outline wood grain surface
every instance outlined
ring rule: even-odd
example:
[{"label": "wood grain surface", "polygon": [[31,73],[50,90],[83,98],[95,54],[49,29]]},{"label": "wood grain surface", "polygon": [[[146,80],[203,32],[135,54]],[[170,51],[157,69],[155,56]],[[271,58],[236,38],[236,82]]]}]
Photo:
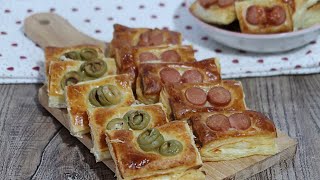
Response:
[{"label": "wood grain surface", "polygon": [[[87,148],[71,136],[67,130],[39,105],[37,98],[37,92],[40,85],[0,85],[0,150],[1,154],[0,161],[0,179],[115,179],[112,171],[102,163],[95,163],[94,158]],[[299,141],[297,152],[294,160],[288,160],[249,178],[253,180],[259,179],[320,179],[320,106],[320,75],[308,75],[304,76],[288,76],[261,78],[250,78],[240,79],[243,84],[246,95],[246,100],[249,108],[263,112],[273,119],[277,127]]]}]

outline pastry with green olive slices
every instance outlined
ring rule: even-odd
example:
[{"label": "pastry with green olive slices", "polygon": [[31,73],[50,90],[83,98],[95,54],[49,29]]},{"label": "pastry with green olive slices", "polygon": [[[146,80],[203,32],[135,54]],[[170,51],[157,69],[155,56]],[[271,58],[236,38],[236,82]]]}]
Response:
[{"label": "pastry with green olive slices", "polygon": [[162,125],[168,122],[163,106],[159,103],[160,104],[148,105],[141,105],[124,107],[110,108],[98,107],[100,108],[90,108],[87,110],[89,119],[89,123],[93,147],[91,151],[95,156],[97,162],[102,160],[111,158],[105,139],[105,130],[128,129],[139,131],[142,131],[147,128],[150,128]]},{"label": "pastry with green olive slices", "polygon": [[166,45],[170,45],[181,44],[182,40],[182,37],[180,33],[173,31],[171,31],[166,29],[162,29],[154,28],[156,29],[142,28],[130,28],[119,24],[115,24],[114,27],[113,38],[110,44],[109,49],[109,55],[114,58],[115,53],[115,49],[129,48],[138,46],[139,47],[151,46]]},{"label": "pastry with green olive slices", "polygon": [[125,73],[130,74],[134,79],[137,75],[137,68],[141,63],[168,62],[195,62],[193,46],[171,45],[173,46],[162,45],[162,46],[138,47],[132,48],[126,49],[128,48],[115,49],[115,58],[119,72],[120,73]]},{"label": "pastry with green olive slices", "polygon": [[141,64],[138,68],[138,72],[139,72],[136,85],[136,89],[137,99],[145,104],[153,104],[159,102],[160,91],[165,83],[209,83],[213,82],[213,83],[221,81],[220,70],[220,65],[218,59],[213,58],[195,62],[186,62],[164,63],[147,63]]},{"label": "pastry with green olive slices", "polygon": [[208,23],[210,23],[220,25],[226,25],[230,24],[234,21],[236,20],[235,5],[234,7],[235,0],[196,0],[190,7],[189,9],[192,14],[198,18]]},{"label": "pastry with green olive slices", "polygon": [[255,155],[272,155],[277,153],[277,149],[275,140],[277,136],[276,129],[274,123],[261,113],[248,110],[243,111],[239,111],[204,113],[200,113],[193,116],[190,119],[193,131],[197,139],[197,143],[200,147],[200,152],[203,161],[219,161],[230,160]]},{"label": "pastry with green olive slices", "polygon": [[60,108],[65,108],[66,106],[65,98],[64,93],[65,86],[76,84],[83,81],[93,80],[98,78],[116,74],[116,67],[114,59],[110,58],[103,58],[102,60],[82,61],[52,61],[50,65],[49,74],[50,78],[49,79],[48,85],[49,107]]},{"label": "pastry with green olive slices", "polygon": [[205,179],[204,173],[199,169],[202,165],[202,161],[199,153],[194,141],[192,132],[187,122],[177,121],[176,122],[172,122],[153,128],[149,128],[143,131],[125,130],[106,130],[106,140],[112,157],[116,166],[116,175],[118,180],[145,179],[159,179],[178,180],[191,179],[200,180]]},{"label": "pastry with green olive slices", "polygon": [[293,31],[293,25],[292,16],[290,8],[290,5],[282,0],[267,0],[263,1],[259,0],[250,0],[246,1],[235,1],[235,7],[240,26],[241,31],[242,33],[257,34],[270,34],[275,33],[288,32]]},{"label": "pastry with green olive slices", "polygon": [[201,113],[219,111],[224,111],[245,110],[246,108],[243,90],[241,82],[232,80],[222,80],[222,81],[214,83],[168,83],[164,85],[162,90],[160,94],[160,102],[163,104],[167,111],[168,118],[171,120],[186,120],[194,114],[197,113]]},{"label": "pastry with green olive slices", "polygon": [[79,46],[63,47],[50,47],[50,46],[45,48],[45,58],[46,74],[48,78],[48,76],[50,64],[52,61],[65,61],[69,60],[82,61],[87,61],[101,59],[105,58],[104,53],[102,47],[94,45],[77,45]]},{"label": "pastry with green olive slices", "polygon": [[67,104],[68,116],[68,122],[70,129],[71,134],[78,137],[82,137],[83,134],[89,133],[90,130],[89,125],[89,121],[87,113],[87,109],[96,107],[115,108],[125,106],[129,106],[135,102],[134,96],[131,87],[131,82],[128,74],[123,74],[121,75],[112,75],[94,80],[85,82],[82,82],[72,86],[66,86],[65,91],[65,95]]}]

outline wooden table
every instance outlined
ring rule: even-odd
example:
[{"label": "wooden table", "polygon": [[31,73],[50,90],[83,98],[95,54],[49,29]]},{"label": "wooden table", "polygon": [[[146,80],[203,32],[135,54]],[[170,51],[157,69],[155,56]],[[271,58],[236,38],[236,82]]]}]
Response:
[{"label": "wooden table", "polygon": [[[0,85],[0,150],[1,154],[0,161],[0,177],[8,179],[115,179],[113,172],[101,163],[95,163],[94,157],[84,145],[70,135],[68,131],[43,108],[42,108],[37,99],[37,92],[41,85]],[[266,170],[250,178],[253,179],[320,179],[320,75],[307,75],[303,76],[287,76],[260,78],[248,78],[240,79],[244,87],[248,107],[265,113],[273,120],[278,128],[298,140],[297,154],[294,160],[289,160]]]}]

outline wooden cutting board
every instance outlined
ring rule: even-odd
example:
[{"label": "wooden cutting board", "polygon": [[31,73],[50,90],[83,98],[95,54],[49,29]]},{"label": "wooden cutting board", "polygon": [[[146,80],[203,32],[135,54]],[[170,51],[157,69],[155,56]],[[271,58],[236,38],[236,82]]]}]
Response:
[{"label": "wooden cutting board", "polygon": [[[212,162],[205,162],[203,168],[206,171],[207,179],[245,179],[287,159],[290,159],[294,157],[296,151],[297,141],[289,137],[285,134],[281,132],[278,132],[278,137],[276,141],[279,151],[278,153],[272,156],[253,156],[230,161]],[[27,36],[33,41],[38,44],[43,48],[49,46],[60,46],[60,47],[73,45],[86,44],[91,44],[106,45],[106,43],[92,38],[80,32],[69,24],[66,20],[59,16],[51,13],[39,13],[41,14],[36,14],[29,17],[25,20],[24,29]],[[48,107],[48,99],[46,86],[39,89],[39,100],[41,105],[46,109],[63,125],[68,129],[67,124],[67,118],[68,118],[66,109],[57,109]],[[86,135],[82,138],[76,138],[80,141],[88,148],[92,149],[92,143],[90,135]],[[107,165],[115,173],[115,163],[111,160],[107,160],[102,162]]]}]

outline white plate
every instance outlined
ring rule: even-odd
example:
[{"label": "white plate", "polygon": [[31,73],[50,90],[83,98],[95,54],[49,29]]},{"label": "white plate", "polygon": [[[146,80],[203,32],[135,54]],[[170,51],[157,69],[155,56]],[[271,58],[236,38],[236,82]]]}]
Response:
[{"label": "white plate", "polygon": [[[210,24],[204,22],[199,19],[191,13],[193,19],[198,26],[205,32],[216,41],[227,46],[238,49],[247,51],[263,53],[267,53],[280,52],[291,50],[305,45],[312,41],[317,39],[317,37],[320,33],[320,25],[318,25],[305,29],[293,32],[274,34],[256,35],[252,34],[248,34],[230,31],[226,30]],[[187,9],[195,0],[186,0]]]}]

